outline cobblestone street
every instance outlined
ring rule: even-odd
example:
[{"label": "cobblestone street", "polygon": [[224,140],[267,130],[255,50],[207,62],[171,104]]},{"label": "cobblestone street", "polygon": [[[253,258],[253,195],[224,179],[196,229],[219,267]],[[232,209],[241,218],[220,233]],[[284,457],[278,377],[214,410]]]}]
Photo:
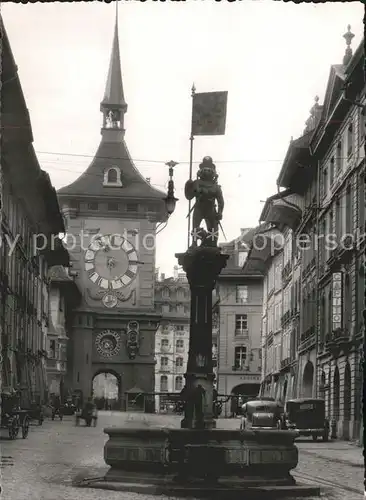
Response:
[{"label": "cobblestone street", "polygon": [[[46,420],[42,427],[32,426],[28,438],[9,441],[3,429],[1,436],[2,499],[7,500],[79,500],[109,499],[140,500],[156,498],[152,496],[90,489],[79,489],[72,486],[72,482],[77,477],[102,477],[107,469],[103,459],[103,448],[106,438],[102,429],[107,426],[132,425],[156,425],[174,427],[179,426],[180,417],[101,412],[97,428],[76,427],[73,417],[65,417],[63,422]],[[359,490],[360,494],[334,489],[325,488],[323,498],[331,500],[357,500],[362,496],[364,475],[362,449],[346,442],[316,443],[304,440],[298,443],[300,454],[299,464],[294,474],[302,482],[311,482],[310,476],[314,476]],[[238,421],[222,419],[218,421],[218,427],[229,428],[238,425]]]}]

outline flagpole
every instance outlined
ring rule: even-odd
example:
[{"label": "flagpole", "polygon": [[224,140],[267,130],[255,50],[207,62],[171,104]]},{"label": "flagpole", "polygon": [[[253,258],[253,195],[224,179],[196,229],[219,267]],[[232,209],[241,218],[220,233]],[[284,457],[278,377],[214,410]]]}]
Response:
[{"label": "flagpole", "polygon": [[[192,180],[193,160],[193,143],[194,139],[193,132],[193,107],[194,97],[196,89],[194,83],[193,83],[191,91],[192,103],[192,111],[191,124],[190,145],[190,153],[189,174],[189,180]],[[191,219],[191,200],[189,200],[188,219],[188,230],[187,241],[188,249],[190,245]]]}]

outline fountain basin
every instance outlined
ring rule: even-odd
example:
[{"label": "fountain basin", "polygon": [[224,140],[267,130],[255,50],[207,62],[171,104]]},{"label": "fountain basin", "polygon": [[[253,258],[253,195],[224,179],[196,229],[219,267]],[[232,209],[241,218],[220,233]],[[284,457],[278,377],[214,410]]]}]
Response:
[{"label": "fountain basin", "polygon": [[105,463],[111,467],[101,483],[92,486],[115,490],[183,496],[222,496],[242,495],[245,490],[251,498],[264,495],[264,498],[286,496],[313,496],[319,494],[319,488],[297,485],[290,472],[298,464],[298,450],[294,443],[296,433],[289,431],[263,431],[215,429],[207,430],[160,428],[113,428],[103,429],[109,438],[105,445],[104,452]]}]

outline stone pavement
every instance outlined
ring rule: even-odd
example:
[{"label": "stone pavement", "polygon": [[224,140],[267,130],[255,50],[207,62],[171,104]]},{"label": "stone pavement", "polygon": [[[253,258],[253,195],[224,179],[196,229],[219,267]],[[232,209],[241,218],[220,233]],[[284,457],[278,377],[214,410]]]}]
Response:
[{"label": "stone pavement", "polygon": [[[5,431],[1,430],[1,463],[2,500],[105,500],[157,500],[152,496],[133,493],[105,491],[88,488],[76,488],[71,484],[76,477],[102,477],[107,470],[103,457],[103,448],[107,437],[103,432],[103,427],[116,426],[145,426],[178,427],[182,417],[172,416],[100,412],[97,428],[75,427],[74,417],[65,417],[64,422],[45,420],[43,427],[32,426],[27,440],[19,438],[14,441],[7,440]],[[362,449],[342,442],[321,443],[321,442],[303,441],[298,443],[299,451],[299,465],[293,473],[326,478],[328,480],[363,489],[363,468],[335,461],[346,456],[348,461],[356,460],[348,458],[352,452],[362,457]],[[322,500],[356,500],[361,497],[350,493],[327,490]],[[220,419],[217,426],[221,428],[234,428],[239,425],[239,421],[234,419]]]}]

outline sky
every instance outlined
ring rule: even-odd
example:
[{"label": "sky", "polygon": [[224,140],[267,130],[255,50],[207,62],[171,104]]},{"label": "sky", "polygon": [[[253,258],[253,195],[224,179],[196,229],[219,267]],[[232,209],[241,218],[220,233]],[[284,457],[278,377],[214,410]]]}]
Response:
[{"label": "sky", "polygon": [[[118,16],[123,85],[128,108],[125,120],[127,146],[138,170],[155,186],[166,191],[168,177],[167,160],[180,162],[173,173],[178,201],[176,210],[157,240],[157,267],[167,275],[173,275],[173,266],[177,264],[174,254],[186,250],[188,201],[184,199],[184,185],[189,176],[189,142],[191,111],[191,87],[194,82],[197,92],[228,91],[226,134],[222,136],[195,137],[193,151],[194,175],[204,155],[212,156],[216,165],[225,200],[225,206],[222,224],[228,241],[238,236],[241,228],[257,226],[264,200],[277,191],[276,181],[291,138],[297,138],[302,134],[316,95],[323,102],[331,64],[341,64],[346,45],[343,36],[349,23],[355,36],[352,45],[354,51],[362,39],[364,6],[359,2],[346,3],[300,4],[259,0],[232,3],[189,0],[185,2],[119,2]],[[57,189],[72,182],[86,169],[99,145],[102,117],[99,108],[104,92],[112,43],[116,5],[100,2],[56,3],[4,4],[1,8],[31,118],[35,148],[41,167],[49,173],[53,184]]]}]

